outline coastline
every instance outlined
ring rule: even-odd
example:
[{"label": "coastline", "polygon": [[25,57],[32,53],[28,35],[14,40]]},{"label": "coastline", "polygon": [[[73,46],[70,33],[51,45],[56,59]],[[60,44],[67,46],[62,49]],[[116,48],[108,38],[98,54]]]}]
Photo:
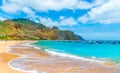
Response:
[{"label": "coastline", "polygon": [[[91,58],[90,60],[90,58],[86,58],[72,55],[64,53],[61,53],[53,51],[46,49],[45,52],[50,53],[48,54],[55,56],[53,55],[59,56],[66,57],[74,59],[77,59],[86,61],[97,62],[103,64],[105,64],[106,61],[99,60],[95,58],[96,59]],[[35,42],[32,42],[24,44],[25,45],[33,47],[36,49],[40,50],[42,48],[35,46],[37,45],[33,45],[31,44],[36,42],[38,41],[33,41]],[[44,41],[48,41],[50,40],[46,40]],[[58,41],[60,40],[56,40],[54,41]],[[67,41],[69,40],[64,40]],[[73,40],[72,39],[72,41],[73,41]]]},{"label": "coastline", "polygon": [[10,68],[8,64],[9,62],[10,61],[20,57],[20,56],[13,54],[9,53],[10,48],[9,47],[11,46],[25,42],[27,41],[0,41],[0,72],[5,73],[26,73],[24,72],[23,72],[16,70]]},{"label": "coastline", "polygon": [[[20,73],[28,72],[33,73],[37,73],[46,72],[50,73],[61,72],[65,73],[72,72],[79,72],[88,73],[86,72],[93,73],[119,73],[120,69],[117,71],[116,72],[117,67],[115,68],[111,65],[109,65],[109,66],[102,63],[102,64],[98,62],[92,61],[81,59],[69,58],[66,54],[66,58],[63,54],[63,56],[56,55],[54,52],[53,55],[51,53],[42,51],[37,48],[36,46],[32,45],[29,44],[32,43],[37,42],[35,41],[25,41],[23,42],[17,43],[13,45],[10,45],[13,47],[8,47],[12,50],[9,50],[9,53],[12,54],[19,56],[19,57],[13,59],[8,62],[8,64],[11,68],[11,69],[19,71],[21,71]],[[16,72],[14,73],[18,73],[20,72]],[[16,64],[17,62],[17,66]]]},{"label": "coastline", "polygon": [[[91,57],[87,58],[89,57],[78,56],[66,53],[58,52],[48,49],[45,49],[46,52],[52,55],[56,55],[64,57],[68,57],[69,58],[82,60],[86,61],[97,62],[103,64],[116,65],[120,65],[120,64],[115,62],[110,59],[104,58],[100,59],[102,58],[97,58],[93,56],[94,57]],[[40,50],[42,46],[39,46],[39,47],[35,45],[33,45],[30,43],[29,43],[26,45],[33,46],[34,46],[35,49],[39,49]],[[54,41],[60,41],[58,40],[51,40]],[[47,41],[51,41],[49,40],[44,40]],[[70,41],[68,40],[63,40],[66,41]],[[72,41],[74,40],[69,40]],[[78,40],[77,39],[77,41],[78,41]],[[37,41],[36,40],[36,42],[37,42]],[[33,43],[34,43],[34,42],[33,41]]]}]

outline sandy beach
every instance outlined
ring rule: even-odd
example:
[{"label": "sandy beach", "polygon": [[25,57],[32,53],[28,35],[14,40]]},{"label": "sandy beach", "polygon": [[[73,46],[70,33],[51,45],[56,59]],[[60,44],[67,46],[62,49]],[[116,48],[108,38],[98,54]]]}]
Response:
[{"label": "sandy beach", "polygon": [[9,49],[10,50],[9,46],[12,46],[26,41],[0,41],[0,72],[3,73],[25,73],[23,72],[11,69],[8,65],[8,62],[16,58],[20,58],[19,57],[18,55],[8,53]]},{"label": "sandy beach", "polygon": [[[68,57],[64,57],[56,55],[52,55],[46,52],[42,51],[41,51],[37,49],[33,46],[29,46],[24,44],[32,41],[0,41],[0,72],[5,73],[26,73],[22,71],[28,71],[32,73],[43,73],[41,72],[50,73],[119,73],[120,71],[120,66],[116,66],[111,64],[105,64],[92,61],[88,61],[77,59],[70,58]],[[10,48],[9,46],[14,46]],[[20,70],[22,70],[21,71],[17,71]]]}]

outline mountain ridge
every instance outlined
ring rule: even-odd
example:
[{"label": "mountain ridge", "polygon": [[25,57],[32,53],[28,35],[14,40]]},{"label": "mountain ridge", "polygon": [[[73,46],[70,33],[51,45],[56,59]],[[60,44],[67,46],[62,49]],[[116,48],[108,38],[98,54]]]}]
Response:
[{"label": "mountain ridge", "polygon": [[[53,26],[52,28],[47,27],[44,25],[40,23],[37,23],[31,20],[22,18],[18,18],[20,19],[11,19],[3,21],[0,21],[0,32],[1,30],[0,35],[0,40],[84,40],[82,37],[75,34],[73,34],[75,33],[69,30],[60,30],[57,26]],[[82,38],[79,38],[80,37]]]}]

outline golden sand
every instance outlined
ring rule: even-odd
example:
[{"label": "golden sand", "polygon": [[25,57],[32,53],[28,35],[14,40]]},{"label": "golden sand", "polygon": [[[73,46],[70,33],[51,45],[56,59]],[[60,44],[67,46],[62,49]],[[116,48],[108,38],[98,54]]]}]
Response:
[{"label": "golden sand", "polygon": [[20,56],[16,55],[8,53],[9,49],[10,51],[9,46],[12,46],[22,42],[26,42],[24,41],[0,41],[0,73],[24,73],[26,72],[22,72],[15,70],[11,69],[8,65],[8,62],[14,59],[19,57]]}]

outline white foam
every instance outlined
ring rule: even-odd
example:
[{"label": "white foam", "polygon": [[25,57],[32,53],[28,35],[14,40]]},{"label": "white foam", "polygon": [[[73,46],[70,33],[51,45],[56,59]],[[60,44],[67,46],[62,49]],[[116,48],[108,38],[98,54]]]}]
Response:
[{"label": "white foam", "polygon": [[[63,57],[67,57],[71,58],[78,59],[86,61],[90,61],[95,62],[104,63],[106,61],[104,60],[105,61],[99,60],[94,57],[90,59],[89,58],[79,57],[74,55],[63,53],[59,52],[61,53],[58,52],[46,49],[45,50],[45,51],[52,55],[62,56]],[[25,45],[32,46],[36,49],[41,49],[41,48],[31,44],[32,43],[28,43]]]},{"label": "white foam", "polygon": [[58,55],[59,56],[72,58],[78,59],[86,61],[90,61],[95,62],[104,63],[106,61],[97,60],[96,58],[92,59],[81,57],[76,56],[74,55],[63,53],[56,52],[51,50],[46,49],[45,51],[52,55]]},{"label": "white foam", "polygon": [[[11,61],[8,62],[8,65],[9,67],[14,70],[21,71],[21,72],[38,73],[38,71],[37,70],[24,70],[19,68],[15,68],[11,66],[10,63],[11,61],[13,61],[12,59]],[[39,47],[37,47],[34,45],[30,44],[35,42],[30,42],[30,43],[24,43],[24,44],[20,44],[20,45],[25,45],[26,47],[34,47],[35,49],[41,49]],[[19,48],[19,46],[9,46],[10,49],[14,47],[14,48]],[[26,56],[22,55],[22,57],[19,58],[24,58]],[[22,47],[20,46],[20,48]],[[37,41],[34,41],[37,42]],[[23,46],[24,47],[24,46]],[[14,59],[15,60],[15,59]]]},{"label": "white foam", "polygon": [[27,72],[32,73],[38,73],[38,71],[36,70],[24,70],[19,68],[15,68],[10,65],[11,60],[8,64],[11,69],[23,72],[25,72],[29,73]]},{"label": "white foam", "polygon": [[[105,62],[100,60],[94,59],[90,59],[76,56],[64,53],[61,53],[50,50],[46,49],[45,51],[49,53],[50,54],[55,56],[56,55],[64,57],[66,57],[78,59],[86,61],[90,61],[95,62],[103,63]],[[39,73],[35,70],[23,70],[19,68],[15,68],[10,65],[10,61],[8,64],[12,69],[20,71],[34,73]],[[36,49],[41,49],[41,48],[31,44],[32,43],[33,43],[35,42],[31,42],[29,43],[25,43],[20,45],[24,45],[28,47],[34,47]],[[23,59],[25,56],[22,56]],[[12,59],[12,61],[13,61],[13,60]],[[43,73],[44,73],[44,72],[43,71]]]},{"label": "white foam", "polygon": [[33,47],[36,49],[41,49],[41,48],[31,44],[36,42],[38,41],[33,41],[35,42],[32,42],[24,44],[22,45]]}]

